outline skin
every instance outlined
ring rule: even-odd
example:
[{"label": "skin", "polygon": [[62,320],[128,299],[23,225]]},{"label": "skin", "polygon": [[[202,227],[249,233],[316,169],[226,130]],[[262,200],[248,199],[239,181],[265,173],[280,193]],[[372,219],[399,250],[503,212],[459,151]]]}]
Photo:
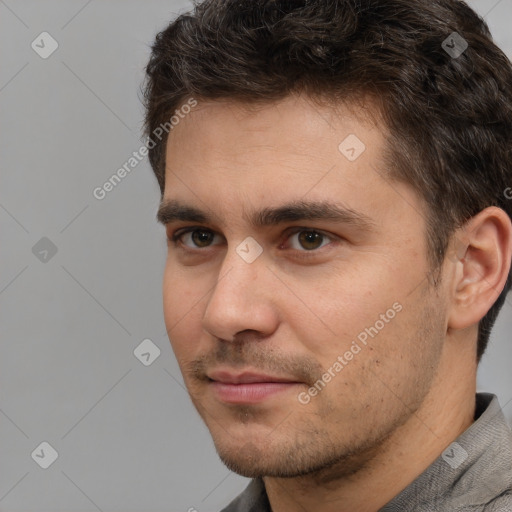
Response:
[{"label": "skin", "polygon": [[[167,143],[165,201],[177,200],[211,215],[209,222],[174,220],[165,224],[168,238],[188,228],[196,228],[195,239],[188,233],[169,243],[163,284],[164,316],[170,340],[192,400],[210,431],[221,461],[244,477],[263,477],[273,511],[377,511],[424,471],[474,419],[477,324],[496,299],[504,285],[511,256],[511,223],[503,210],[487,208],[454,234],[437,286],[432,285],[425,232],[425,205],[408,185],[389,180],[381,163],[386,131],[372,105],[340,105],[335,110],[299,94],[253,108],[235,101],[203,101],[172,130]],[[221,367],[235,373],[251,370],[294,379],[298,383],[256,404],[227,404],[218,398],[204,374]],[[276,207],[295,201],[328,201],[366,216],[368,227],[326,219],[286,221],[277,225],[253,226],[250,215],[266,207]],[[352,342],[397,303],[402,307],[354,357],[305,405],[297,399],[352,346]],[[350,134],[356,134],[367,148],[354,162],[344,157],[337,146]],[[235,250],[250,235],[264,251],[249,264]]]}]

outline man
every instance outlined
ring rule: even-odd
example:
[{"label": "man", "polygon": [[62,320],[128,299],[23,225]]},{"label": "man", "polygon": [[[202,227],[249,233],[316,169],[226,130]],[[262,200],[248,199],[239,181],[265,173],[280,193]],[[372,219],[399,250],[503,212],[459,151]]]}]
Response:
[{"label": "man", "polygon": [[512,183],[512,65],[490,39],[487,26],[465,3],[452,0],[247,0],[207,0],[177,19],[156,37],[146,75],[146,134],[161,130],[149,156],[163,195],[157,217],[167,228],[168,252],[163,284],[164,314],[170,340],[193,403],[209,429],[221,460],[233,471],[253,479],[245,490],[224,512],[467,511],[512,511],[512,435],[494,394],[476,394],[476,371],[497,315],[511,286],[512,208],[506,192]]}]

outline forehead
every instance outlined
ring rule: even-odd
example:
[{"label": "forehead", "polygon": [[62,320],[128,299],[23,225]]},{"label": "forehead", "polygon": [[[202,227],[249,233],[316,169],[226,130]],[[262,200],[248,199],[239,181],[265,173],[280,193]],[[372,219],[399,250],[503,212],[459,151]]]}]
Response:
[{"label": "forehead", "polygon": [[376,102],[369,97],[351,101],[337,102],[330,98],[315,98],[302,94],[292,94],[280,100],[250,103],[226,99],[214,100],[198,100],[198,105],[176,125],[169,135],[167,146],[167,157],[171,158],[176,145],[186,144],[192,130],[196,137],[201,137],[201,144],[217,149],[216,156],[225,148],[232,155],[238,151],[245,152],[254,144],[254,150],[261,149],[264,143],[268,143],[268,149],[281,150],[289,150],[298,153],[319,149],[319,145],[329,132],[335,142],[341,142],[348,133],[360,134],[360,138],[365,138],[370,146],[375,147],[382,143],[382,138],[386,128],[380,116]]},{"label": "forehead", "polygon": [[382,166],[381,155],[384,143],[384,136],[381,125],[376,123],[372,108],[361,104],[325,104],[304,95],[292,95],[278,101],[256,104],[251,104],[225,100],[211,101],[198,101],[198,105],[175,126],[168,136],[166,151],[166,166],[167,174],[187,169],[203,180],[219,177],[223,170],[226,178],[255,178],[257,174],[263,179],[271,168],[273,178],[285,177],[294,178],[326,174],[332,166],[343,167],[347,175],[361,164]]},{"label": "forehead", "polygon": [[392,205],[397,199],[396,189],[390,188],[382,158],[387,134],[373,106],[360,103],[332,105],[316,101],[306,96],[294,95],[279,101],[262,104],[245,104],[233,101],[198,101],[198,105],[176,125],[169,135],[166,151],[166,183],[163,201],[175,200],[203,211],[214,211],[216,215],[241,221],[248,218],[246,213],[286,204],[308,201],[318,202],[328,200],[368,217],[381,216],[393,210]]}]

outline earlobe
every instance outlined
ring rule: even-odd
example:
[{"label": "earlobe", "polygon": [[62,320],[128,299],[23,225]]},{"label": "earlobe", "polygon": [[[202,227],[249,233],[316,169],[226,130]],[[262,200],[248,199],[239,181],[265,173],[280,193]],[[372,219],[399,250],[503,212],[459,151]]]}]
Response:
[{"label": "earlobe", "polygon": [[448,321],[448,326],[453,329],[463,329],[479,322],[489,310],[498,298],[505,285],[510,269],[512,254],[512,223],[506,212],[496,207],[490,207],[483,210],[473,217],[459,230],[453,235],[451,242],[452,247],[451,252],[454,256],[451,262],[453,266],[453,277],[451,291],[451,303]]}]

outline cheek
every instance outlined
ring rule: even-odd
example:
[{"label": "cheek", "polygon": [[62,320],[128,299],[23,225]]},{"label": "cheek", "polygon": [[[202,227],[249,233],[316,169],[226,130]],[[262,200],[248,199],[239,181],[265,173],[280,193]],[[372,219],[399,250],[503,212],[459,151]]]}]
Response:
[{"label": "cheek", "polygon": [[194,346],[194,340],[199,340],[201,333],[201,308],[204,308],[205,302],[200,300],[204,294],[197,292],[186,277],[177,272],[168,264],[164,272],[162,292],[163,296],[163,311],[166,328],[172,347],[178,359],[181,360]]},{"label": "cheek", "polygon": [[[343,366],[341,372],[339,364],[332,370],[336,376],[332,389],[344,386],[353,391],[361,392],[361,387],[365,382],[369,384],[376,378],[373,373],[382,374],[382,379],[389,381],[396,379],[395,373],[406,372],[418,349],[412,347],[408,339],[417,323],[418,312],[415,302],[416,294],[410,291],[418,284],[418,272],[399,268],[399,263],[389,258],[376,260],[369,255],[353,266],[333,268],[325,278],[316,279],[315,284],[297,278],[294,289],[303,302],[296,300],[286,306],[288,314],[285,320],[310,357],[319,363],[327,370],[338,362]],[[373,386],[366,386],[366,392],[381,384],[375,382]],[[339,362],[338,356],[344,360]]]},{"label": "cheek", "polygon": [[164,270],[162,287],[163,305],[166,322],[175,323],[181,318],[186,316],[188,311],[192,310],[195,304],[200,306],[199,302],[201,297],[205,293],[200,286],[201,282],[195,282],[193,274],[179,268],[169,256]]},{"label": "cheek", "polygon": [[314,286],[308,286],[308,282],[297,280],[294,286],[298,300],[288,301],[285,307],[288,313],[285,322],[293,326],[296,334],[302,338],[310,350],[324,363],[323,358],[335,354],[342,354],[345,350],[350,350],[351,342],[368,327],[373,326],[382,314],[392,307],[399,294],[390,288],[389,283],[376,283],[377,274],[366,272],[349,273],[340,269],[330,272],[328,277],[316,281]]}]

